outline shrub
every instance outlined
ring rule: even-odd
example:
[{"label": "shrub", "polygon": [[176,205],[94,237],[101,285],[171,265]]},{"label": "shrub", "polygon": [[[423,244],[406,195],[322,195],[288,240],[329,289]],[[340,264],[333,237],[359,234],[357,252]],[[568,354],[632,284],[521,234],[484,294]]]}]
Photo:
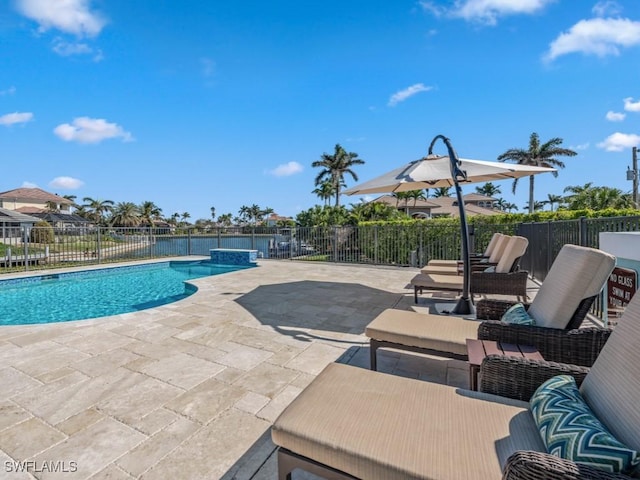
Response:
[{"label": "shrub", "polygon": [[54,242],[54,234],[53,227],[46,221],[42,220],[42,221],[37,222],[31,230],[30,237],[30,242],[35,243],[50,244]]}]

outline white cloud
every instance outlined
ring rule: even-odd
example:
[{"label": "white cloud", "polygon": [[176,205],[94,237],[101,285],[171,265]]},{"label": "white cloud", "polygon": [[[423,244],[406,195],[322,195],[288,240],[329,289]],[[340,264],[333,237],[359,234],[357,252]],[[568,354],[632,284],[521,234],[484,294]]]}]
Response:
[{"label": "white cloud", "polygon": [[622,10],[621,6],[617,2],[610,0],[606,0],[602,1],[599,1],[592,9],[593,14],[598,17],[611,16],[616,16],[620,14]]},{"label": "white cloud", "polygon": [[81,37],[86,36],[92,37],[98,35],[106,23],[104,17],[97,12],[91,10],[91,0],[17,0],[16,5],[19,12],[38,23],[40,31],[46,31],[52,28]]},{"label": "white cloud", "polygon": [[102,51],[98,50],[95,50],[86,43],[77,42],[75,43],[69,43],[60,38],[56,38],[53,42],[53,51],[61,56],[84,55],[93,55],[94,61],[99,61],[103,59]]},{"label": "white cloud", "polygon": [[394,107],[399,103],[404,101],[412,96],[422,92],[430,91],[434,87],[426,86],[422,83],[417,83],[403,90],[397,92],[393,94],[390,98],[388,102],[388,106]]},{"label": "white cloud", "polygon": [[587,143],[577,145],[570,147],[569,148],[573,150],[586,150],[589,148],[590,144],[589,142],[585,142]]},{"label": "white cloud", "polygon": [[551,43],[549,49],[544,58],[549,61],[566,54],[578,52],[595,55],[602,57],[609,55],[620,55],[620,47],[628,47],[640,44],[640,22],[617,18],[595,18],[587,20],[582,20],[571,27],[569,31],[561,34]]},{"label": "white cloud", "polygon": [[37,184],[28,181],[24,181],[21,186],[21,188],[37,188]]},{"label": "white cloud", "polygon": [[626,116],[626,114],[618,112],[608,111],[606,114],[606,118],[608,121],[615,122],[620,122],[624,120]]},{"label": "white cloud", "polygon": [[453,7],[449,9],[442,7],[431,1],[420,1],[422,8],[438,17],[445,15],[462,18],[468,21],[479,22],[488,25],[496,25],[499,17],[522,14],[531,14],[535,13],[556,0],[456,0]]},{"label": "white cloud", "polygon": [[66,176],[61,176],[55,178],[49,182],[49,186],[54,188],[67,189],[74,190],[72,189],[77,189],[84,185],[84,182],[78,179]]},{"label": "white cloud", "polygon": [[14,112],[16,113],[11,113],[0,116],[0,125],[10,126],[10,125],[22,123],[27,123],[33,119],[33,113],[29,112]]},{"label": "white cloud", "polygon": [[640,101],[638,101],[634,102],[632,97],[628,97],[623,100],[624,102],[624,110],[627,111],[636,112],[640,112]]},{"label": "white cloud", "polygon": [[12,86],[8,88],[8,89],[0,91],[0,96],[11,95],[15,94],[16,90],[17,89],[13,86]]},{"label": "white cloud", "polygon": [[274,169],[267,172],[274,176],[281,177],[286,176],[290,176],[299,173],[303,171],[303,167],[300,163],[293,161],[287,162],[289,163],[279,165]]},{"label": "white cloud", "polygon": [[132,135],[117,124],[108,122],[104,119],[95,119],[87,117],[78,117],[73,120],[72,124],[67,123],[56,126],[53,133],[63,140],[68,141],[75,141],[79,143],[98,143],[104,140],[115,138],[120,138],[124,141],[133,141]]},{"label": "white cloud", "polygon": [[607,137],[603,142],[596,145],[600,148],[612,152],[618,152],[640,145],[640,135],[632,134],[626,134],[617,132]]}]

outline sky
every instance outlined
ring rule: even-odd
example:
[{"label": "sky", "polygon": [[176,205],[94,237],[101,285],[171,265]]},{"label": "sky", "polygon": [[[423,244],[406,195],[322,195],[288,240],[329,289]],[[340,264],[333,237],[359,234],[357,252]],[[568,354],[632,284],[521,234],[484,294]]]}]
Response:
[{"label": "sky", "polygon": [[[312,193],[318,169],[310,165],[339,144],[366,162],[354,168],[361,183],[425,155],[432,139],[439,133],[449,138],[460,158],[492,160],[510,148],[527,148],[532,131],[545,141],[558,136],[579,155],[568,159],[556,178],[547,173],[536,177],[535,200],[562,194],[565,187],[589,183],[631,191],[632,183],[625,178],[635,144],[640,146],[640,2],[636,0],[394,0],[246,0],[242,2],[187,0],[4,0],[0,6],[0,191],[36,186],[53,193],[113,201],[155,202],[167,216],[188,211],[191,221],[226,213],[237,215],[240,206],[257,204],[289,217],[323,202]],[[520,181],[514,196],[511,181],[501,181],[499,196],[523,209],[528,200],[528,182]],[[341,197],[342,204],[358,203],[363,197]],[[435,153],[447,153],[440,142]],[[358,183],[346,176],[347,187]],[[463,188],[465,193],[475,191],[474,185]]]}]

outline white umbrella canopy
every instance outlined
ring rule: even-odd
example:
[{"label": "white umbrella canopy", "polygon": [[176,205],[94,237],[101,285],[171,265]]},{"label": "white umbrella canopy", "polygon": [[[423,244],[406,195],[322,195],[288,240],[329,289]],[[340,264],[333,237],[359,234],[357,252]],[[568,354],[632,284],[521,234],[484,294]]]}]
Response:
[{"label": "white umbrella canopy", "polygon": [[[395,169],[376,178],[344,190],[342,193],[350,195],[401,192],[415,190],[444,187],[450,187],[455,185],[451,172],[451,161],[449,156],[429,155],[419,160],[413,161],[399,168]],[[513,179],[548,172],[556,172],[554,168],[550,168],[468,159],[459,159],[458,168],[466,173],[466,179],[458,179],[459,184],[497,181],[505,179]]]},{"label": "white umbrella canopy", "polygon": [[[455,186],[458,203],[462,236],[461,249],[464,278],[462,295],[450,313],[461,314],[468,314],[474,311],[470,294],[470,273],[469,238],[464,205],[460,184],[484,182],[518,178],[548,172],[556,172],[553,168],[464,159],[458,157],[449,139],[442,135],[437,135],[432,141],[429,148],[429,154],[425,157],[393,170],[374,179],[344,190],[342,193],[349,195],[364,194],[401,192],[413,190]],[[448,149],[448,156],[439,156],[431,153],[437,140],[442,140]]]}]

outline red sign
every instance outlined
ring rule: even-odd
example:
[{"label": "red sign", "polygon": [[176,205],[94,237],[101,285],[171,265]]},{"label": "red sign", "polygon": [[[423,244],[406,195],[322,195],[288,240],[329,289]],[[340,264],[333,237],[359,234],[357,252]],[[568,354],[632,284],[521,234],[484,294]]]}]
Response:
[{"label": "red sign", "polygon": [[609,313],[619,313],[630,301],[637,289],[637,272],[631,269],[616,267],[611,274],[607,283],[607,301]]}]

